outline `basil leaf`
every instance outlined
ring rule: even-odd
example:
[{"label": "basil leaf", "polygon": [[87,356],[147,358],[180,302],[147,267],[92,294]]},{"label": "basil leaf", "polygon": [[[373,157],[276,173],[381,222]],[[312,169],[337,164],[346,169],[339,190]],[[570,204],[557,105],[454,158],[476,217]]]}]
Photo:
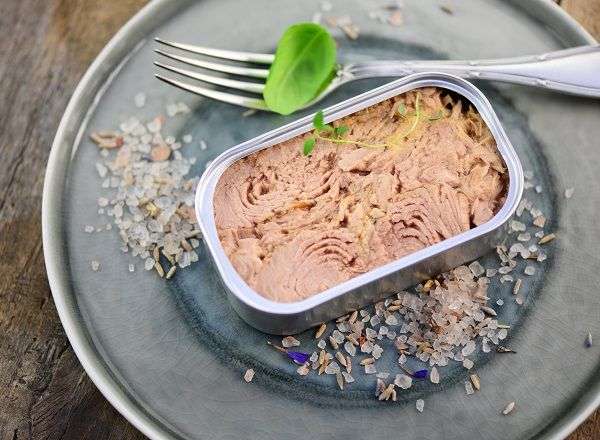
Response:
[{"label": "basil leaf", "polygon": [[288,28],[279,41],[274,61],[270,68],[263,95],[266,103],[270,110],[285,115],[289,114],[301,108],[318,95],[334,77],[336,62],[336,46],[335,42],[327,30],[315,23],[301,23]]},{"label": "basil leaf", "polygon": [[309,156],[313,150],[316,142],[316,139],[311,137],[304,141],[303,153],[305,156]]}]

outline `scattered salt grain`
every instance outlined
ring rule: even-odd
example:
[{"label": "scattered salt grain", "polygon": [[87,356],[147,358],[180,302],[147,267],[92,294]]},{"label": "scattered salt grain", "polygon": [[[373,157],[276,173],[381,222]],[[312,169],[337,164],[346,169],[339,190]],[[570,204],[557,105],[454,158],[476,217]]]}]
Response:
[{"label": "scattered salt grain", "polygon": [[538,215],[540,216],[536,216],[533,221],[533,225],[537,227],[542,228],[544,227],[546,222],[546,218],[542,215]]},{"label": "scattered salt grain", "polygon": [[369,364],[364,366],[364,370],[365,374],[374,374],[377,372],[376,368],[374,364]]},{"label": "scattered salt grain", "polygon": [[430,381],[433,383],[438,384],[440,380],[439,372],[438,371],[436,367],[434,367],[431,369],[430,376]]},{"label": "scattered salt grain", "polygon": [[93,260],[90,262],[91,268],[94,272],[96,272],[100,270],[100,262],[96,260]]},{"label": "scattered salt grain", "polygon": [[128,267],[129,272],[134,272],[135,270],[135,265],[133,264],[129,264]]},{"label": "scattered salt grain", "polygon": [[254,370],[252,369],[247,369],[243,377],[246,382],[248,383],[252,381],[255,374]]},{"label": "scattered salt grain", "polygon": [[525,232],[526,230],[526,225],[523,223],[519,221],[515,220],[511,220],[510,224],[510,228],[514,231],[521,232]]},{"label": "scattered salt grain", "polygon": [[145,106],[146,101],[146,97],[145,93],[141,92],[139,93],[137,93],[134,97],[134,101],[135,105],[137,108],[141,108]]},{"label": "scattered salt grain", "polygon": [[564,193],[565,197],[565,198],[570,199],[572,196],[574,192],[574,188],[570,187],[572,188],[567,188]]},{"label": "scattered salt grain", "polygon": [[534,266],[530,265],[529,265],[524,269],[524,273],[527,275],[531,276],[535,274],[536,270]]},{"label": "scattered salt grain", "polygon": [[345,351],[351,356],[355,356],[356,354],[356,346],[350,342],[348,340],[346,343],[345,341],[344,347]]},{"label": "scattered salt grain", "polygon": [[297,372],[300,376],[304,376],[308,375],[310,371],[310,367],[308,362],[307,362],[302,365],[296,370]]},{"label": "scattered salt grain", "polygon": [[586,349],[592,347],[593,342],[592,340],[592,336],[591,332],[588,332],[585,342]]},{"label": "scattered salt grain", "polygon": [[292,336],[287,336],[282,339],[281,343],[284,348],[288,348],[298,346],[300,345],[300,341],[299,341],[295,338]]},{"label": "scattered salt grain", "polygon": [[397,374],[393,383],[397,386],[402,389],[407,389],[411,387],[413,382],[413,378],[405,374]]},{"label": "scattered salt grain", "polygon": [[416,407],[417,411],[422,412],[423,412],[424,408],[424,404],[425,404],[423,399],[418,399],[416,402]]},{"label": "scattered salt grain", "polygon": [[503,415],[507,415],[511,413],[513,411],[515,406],[515,402],[513,401],[509,403],[508,403],[502,412]]},{"label": "scattered salt grain", "polygon": [[466,381],[464,385],[465,385],[466,394],[469,395],[475,394],[474,393],[474,389],[472,384],[471,381]]},{"label": "scattered salt grain", "polygon": [[321,349],[325,349],[326,347],[326,341],[322,339],[317,343],[317,347]]},{"label": "scattered salt grain", "polygon": [[515,301],[518,305],[522,305],[524,302],[524,300],[522,296],[521,295],[517,295],[517,296],[515,300]]},{"label": "scattered salt grain", "polygon": [[200,150],[206,150],[207,148],[207,144],[204,140],[200,140],[199,142]]},{"label": "scattered salt grain", "polygon": [[475,277],[479,277],[485,273],[485,269],[478,261],[474,261],[468,266],[471,271]]},{"label": "scattered salt grain", "polygon": [[351,374],[345,371],[342,371],[341,373],[343,377],[346,382],[346,383],[350,383],[354,382],[354,378],[351,375]]},{"label": "scattered salt grain", "polygon": [[496,303],[498,306],[502,306],[504,305],[504,301],[502,299],[498,299],[496,302]]},{"label": "scattered salt grain", "polygon": [[467,358],[466,357],[463,361],[463,367],[469,370],[474,366],[474,362],[471,360]]},{"label": "scattered salt grain", "polygon": [[86,233],[90,233],[90,234],[94,232],[94,227],[91,225],[86,225],[84,226],[84,230]]},{"label": "scattered salt grain", "polygon": [[522,242],[526,242],[530,240],[531,238],[531,234],[529,233],[521,233],[517,236],[517,240]]}]

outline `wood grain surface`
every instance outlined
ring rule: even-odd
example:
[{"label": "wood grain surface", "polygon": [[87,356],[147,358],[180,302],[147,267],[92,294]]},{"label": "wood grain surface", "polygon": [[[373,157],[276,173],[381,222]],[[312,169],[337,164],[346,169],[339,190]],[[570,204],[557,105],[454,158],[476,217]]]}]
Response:
[{"label": "wood grain surface", "polygon": [[[145,4],[146,0],[0,0],[0,177],[0,440],[33,439],[140,439],[145,438],[113,409],[87,377],[68,343],[53,304],[43,262],[40,210],[44,171],[52,140],[61,116],[78,81],[95,56],[126,20]],[[563,0],[562,6],[600,40],[600,0]],[[568,440],[588,440],[600,438],[600,414],[597,410]]]}]

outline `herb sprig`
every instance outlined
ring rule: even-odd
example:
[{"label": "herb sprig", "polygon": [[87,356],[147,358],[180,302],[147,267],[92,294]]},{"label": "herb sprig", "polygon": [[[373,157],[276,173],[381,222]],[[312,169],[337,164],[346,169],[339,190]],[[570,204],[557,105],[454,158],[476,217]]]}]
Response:
[{"label": "herb sprig", "polygon": [[[373,144],[365,142],[346,139],[343,137],[349,132],[349,127],[345,125],[333,126],[324,122],[324,115],[322,110],[318,111],[313,118],[314,135],[305,140],[303,146],[303,154],[308,157],[316,145],[317,140],[322,140],[334,143],[343,144],[351,144],[368,148],[389,148],[398,147],[409,135],[413,133],[423,118],[420,102],[420,95],[418,92],[415,99],[415,106],[414,117],[410,126],[405,132],[388,138],[388,142],[379,144]],[[431,122],[444,118],[446,115],[443,109],[439,109],[436,113],[427,116],[427,120]],[[400,103],[396,112],[404,119],[411,116],[404,103]]]}]

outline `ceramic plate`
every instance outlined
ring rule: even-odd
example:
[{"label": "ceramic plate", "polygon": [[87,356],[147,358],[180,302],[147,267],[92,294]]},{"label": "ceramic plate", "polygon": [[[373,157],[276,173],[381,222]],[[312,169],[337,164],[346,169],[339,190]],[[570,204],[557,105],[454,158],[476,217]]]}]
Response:
[{"label": "ceramic plate", "polygon": [[[600,297],[597,293],[600,265],[597,207],[600,203],[599,147],[599,102],[511,85],[482,84],[524,164],[543,191],[526,193],[550,218],[546,230],[557,231],[558,238],[549,248],[549,258],[524,282],[525,304],[515,305],[508,285],[493,283],[491,299],[505,298],[499,319],[512,325],[509,342],[518,355],[477,354],[475,369],[483,381],[481,392],[466,397],[463,385],[469,373],[458,365],[444,369],[440,385],[422,382],[400,395],[399,403],[380,403],[373,398],[374,378],[360,375],[346,392],[337,391],[333,376],[298,377],[293,366],[265,344],[266,336],[245,325],[231,309],[205,252],[198,262],[168,282],[142,269],[142,262],[122,252],[116,231],[87,235],[83,225],[99,223],[97,200],[103,192],[94,165],[99,159],[97,148],[87,139],[91,129],[112,128],[129,115],[149,118],[163,113],[168,102],[185,101],[193,112],[168,119],[168,131],[178,136],[189,133],[208,142],[206,151],[193,142],[186,152],[199,158],[191,173],[200,174],[207,162],[226,148],[294,119],[264,113],[242,118],[242,109],[184,94],[153,79],[154,37],[224,48],[263,52],[272,51],[281,32],[292,23],[311,20],[320,2],[284,0],[174,2],[163,0],[150,3],[116,35],[90,68],[74,94],[61,123],[50,156],[44,190],[43,233],[47,270],[55,302],[71,343],[88,374],[113,405],[138,428],[153,439],[243,438],[276,439],[337,438],[480,439],[563,438],[597,407],[600,400],[598,348],[583,347],[588,330],[600,337]],[[433,58],[490,58],[539,53],[594,41],[551,1],[463,1],[453,4],[453,15],[442,11],[436,2],[406,1],[402,27],[381,25],[367,14],[382,2],[339,0],[326,15],[350,15],[362,32],[355,42],[339,36],[341,60]],[[329,97],[324,107],[388,81],[383,79],[352,84]],[[516,409],[508,418],[499,414],[508,401],[517,401]],[[135,108],[134,95],[144,91],[148,101],[142,109]],[[241,378],[247,367],[257,371],[250,385]],[[304,347],[313,347],[312,333],[300,335]],[[417,413],[414,404],[417,398],[425,399],[425,412]],[[99,273],[90,269],[93,258],[102,263]],[[566,199],[563,194],[566,188],[575,187],[573,198]],[[136,272],[128,272],[129,263],[137,264]]]}]

